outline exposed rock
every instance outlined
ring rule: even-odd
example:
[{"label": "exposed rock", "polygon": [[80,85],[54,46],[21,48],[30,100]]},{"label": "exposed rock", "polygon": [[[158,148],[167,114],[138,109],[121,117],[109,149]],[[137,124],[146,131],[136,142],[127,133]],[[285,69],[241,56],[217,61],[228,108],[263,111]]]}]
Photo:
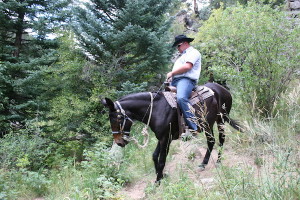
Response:
[{"label": "exposed rock", "polygon": [[300,0],[289,0],[288,2],[288,6],[290,10],[300,10]]}]

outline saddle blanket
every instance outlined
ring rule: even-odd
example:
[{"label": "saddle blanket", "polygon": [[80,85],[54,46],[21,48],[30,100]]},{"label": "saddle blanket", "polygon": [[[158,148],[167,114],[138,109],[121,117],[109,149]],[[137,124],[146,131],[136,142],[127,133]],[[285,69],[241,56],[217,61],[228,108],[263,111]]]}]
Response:
[{"label": "saddle blanket", "polygon": [[[197,86],[195,90],[194,89],[191,95],[190,99],[189,99],[191,104],[194,105],[201,101],[203,101],[208,98],[214,95],[214,93],[210,88],[200,85],[202,86]],[[169,104],[172,108],[177,108],[176,95],[176,93],[172,92],[163,92],[163,94]]]}]

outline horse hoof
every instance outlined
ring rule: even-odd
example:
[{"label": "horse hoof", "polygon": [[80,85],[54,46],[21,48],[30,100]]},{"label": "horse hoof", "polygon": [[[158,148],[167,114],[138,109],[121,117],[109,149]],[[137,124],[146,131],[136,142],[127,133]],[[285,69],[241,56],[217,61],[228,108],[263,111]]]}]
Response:
[{"label": "horse hoof", "polygon": [[168,178],[170,176],[168,174],[164,173],[163,176],[163,178]]},{"label": "horse hoof", "polygon": [[222,162],[217,162],[215,165],[217,168],[221,166],[222,166],[221,163]]},{"label": "horse hoof", "polygon": [[204,171],[205,169],[206,164],[200,164],[199,167],[200,171]]},{"label": "horse hoof", "polygon": [[155,182],[155,186],[160,186],[161,180],[156,180]]}]

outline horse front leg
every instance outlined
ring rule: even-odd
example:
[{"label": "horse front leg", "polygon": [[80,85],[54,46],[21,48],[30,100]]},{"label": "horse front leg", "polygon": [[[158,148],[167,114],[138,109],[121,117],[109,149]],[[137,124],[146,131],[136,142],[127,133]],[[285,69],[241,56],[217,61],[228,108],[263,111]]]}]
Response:
[{"label": "horse front leg", "polygon": [[159,147],[156,148],[156,150],[159,149],[158,161],[156,167],[156,173],[157,175],[156,182],[158,182],[162,179],[164,175],[163,174],[164,166],[165,168],[166,158],[167,156],[169,151],[169,147],[171,142],[172,141],[168,139],[170,138],[167,138],[160,140],[158,144]]},{"label": "horse front leg", "polygon": [[154,152],[153,153],[152,158],[154,163],[155,171],[156,169],[156,174],[158,174],[158,168],[159,170],[158,162],[160,150],[160,143],[159,141],[156,147]]}]

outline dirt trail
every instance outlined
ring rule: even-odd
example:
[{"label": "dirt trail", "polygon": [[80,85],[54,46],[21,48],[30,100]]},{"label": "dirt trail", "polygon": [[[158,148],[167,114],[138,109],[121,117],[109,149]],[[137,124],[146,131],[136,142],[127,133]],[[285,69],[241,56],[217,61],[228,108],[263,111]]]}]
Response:
[{"label": "dirt trail", "polygon": [[[208,189],[213,186],[216,180],[215,173],[213,172],[216,167],[217,151],[213,150],[212,156],[208,164],[204,170],[200,170],[198,166],[201,162],[206,152],[206,148],[198,147],[203,145],[196,144],[193,140],[186,142],[177,140],[173,141],[171,145],[175,145],[176,152],[168,159],[164,172],[172,177],[178,175],[179,171],[186,171],[190,179],[194,180],[194,183],[199,185]],[[135,183],[127,186],[120,192],[118,196],[122,196],[125,199],[132,200],[145,199],[145,190],[150,181],[155,181],[155,176],[153,173],[153,176],[146,178]],[[254,159],[248,156],[239,155],[231,149],[225,149],[224,154],[224,160],[222,161],[222,165],[230,167],[235,166],[255,166]]]}]

